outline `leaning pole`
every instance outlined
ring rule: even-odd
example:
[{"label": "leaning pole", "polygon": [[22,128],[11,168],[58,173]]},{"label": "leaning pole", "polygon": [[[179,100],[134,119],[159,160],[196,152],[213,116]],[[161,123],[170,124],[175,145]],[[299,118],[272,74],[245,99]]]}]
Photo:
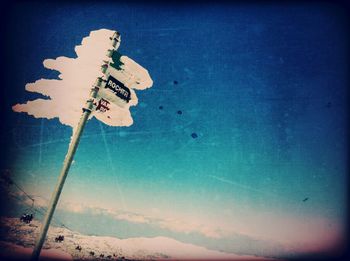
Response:
[{"label": "leaning pole", "polygon": [[[93,102],[96,97],[99,90],[103,81],[102,77],[98,77],[96,81],[95,86],[91,89],[90,97],[83,108],[83,112],[79,122],[77,126],[73,131],[73,135],[64,161],[63,166],[58,179],[55,189],[53,193],[38,236],[32,253],[31,260],[34,261],[38,260],[41,252],[42,247],[45,241],[49,226],[51,221],[56,207],[61,193],[73,159],[75,153],[77,149],[79,142],[81,136],[86,123],[92,111],[93,107]],[[115,32],[111,38],[111,44],[113,48],[118,48],[120,41],[120,37],[119,33]],[[112,55],[114,50],[108,50],[107,55],[110,59]],[[102,72],[105,73],[107,66],[105,63],[102,67]]]}]

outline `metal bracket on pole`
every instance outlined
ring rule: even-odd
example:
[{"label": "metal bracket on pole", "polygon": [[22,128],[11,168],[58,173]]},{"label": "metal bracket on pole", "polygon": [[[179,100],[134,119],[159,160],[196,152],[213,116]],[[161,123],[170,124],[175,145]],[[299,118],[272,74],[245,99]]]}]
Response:
[{"label": "metal bracket on pole", "polygon": [[[83,109],[83,113],[77,126],[73,131],[73,135],[70,143],[57,184],[53,193],[42,225],[35,245],[32,253],[31,260],[35,261],[39,258],[42,247],[45,241],[49,226],[55,210],[67,176],[75,153],[79,143],[79,141],[85,125],[92,111],[93,107],[93,102],[97,95],[103,81],[102,77],[105,75],[97,78],[95,85],[91,90],[90,97],[87,101]],[[115,32],[111,40],[112,41],[112,45],[116,50],[119,46],[120,40],[120,36],[118,32]],[[110,59],[113,53],[108,50],[108,55]]]}]

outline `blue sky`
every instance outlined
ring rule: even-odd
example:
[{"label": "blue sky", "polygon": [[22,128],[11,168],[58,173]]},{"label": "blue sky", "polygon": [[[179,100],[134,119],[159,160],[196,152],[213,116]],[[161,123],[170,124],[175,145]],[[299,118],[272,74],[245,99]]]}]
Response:
[{"label": "blue sky", "polygon": [[[10,169],[14,179],[29,193],[40,198],[49,198],[58,175],[70,140],[71,128],[60,124],[58,120],[35,119],[27,115],[11,112],[11,106],[41,96],[24,91],[24,85],[40,78],[56,78],[59,73],[43,68],[42,60],[62,56],[75,57],[74,48],[90,31],[105,28],[119,31],[123,37],[119,51],[147,68],[154,82],[152,89],[137,92],[139,105],[131,108],[134,124],[130,127],[110,127],[93,119],[87,124],[62,195],[60,206],[56,216],[71,228],[90,234],[111,234],[122,237],[163,235],[215,249],[251,254],[274,255],[324,251],[338,242],[344,230],[346,209],[347,131],[347,62],[348,42],[344,12],[336,6],[324,4],[293,4],[281,5],[239,4],[169,5],[133,3],[92,2],[85,4],[60,3],[16,3],[8,9],[8,22],[5,28],[7,52],[5,58],[11,66],[13,78],[7,78],[3,98],[7,127],[3,129],[1,135],[6,138],[2,169]],[[86,220],[86,227],[81,224],[81,219]]]}]

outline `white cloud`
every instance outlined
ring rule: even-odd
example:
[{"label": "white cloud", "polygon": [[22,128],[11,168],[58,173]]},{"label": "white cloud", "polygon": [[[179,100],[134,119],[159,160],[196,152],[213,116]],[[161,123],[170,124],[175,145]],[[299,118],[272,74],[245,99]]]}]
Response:
[{"label": "white cloud", "polygon": [[59,205],[60,210],[61,209],[75,213],[84,213],[86,211],[87,207],[81,204],[71,203],[73,202],[61,202],[63,203]]},{"label": "white cloud", "polygon": [[91,206],[69,202],[63,201],[59,206],[60,209],[76,213],[91,213],[97,215],[107,215],[117,220],[121,220],[126,221],[133,223],[144,224],[151,224],[167,230],[179,233],[197,233],[201,234],[206,237],[211,238],[217,239],[223,237],[228,233],[223,230],[217,227],[212,227],[202,224],[196,222],[192,222],[179,219],[168,218],[168,219],[153,217],[142,214],[113,209],[102,208],[98,206],[90,205]]},{"label": "white cloud", "polygon": [[[218,227],[210,226],[197,222],[193,222],[186,220],[170,218],[159,218],[154,216],[150,216],[117,209],[108,208],[104,208],[96,205],[87,205],[79,203],[66,201],[61,201],[58,206],[58,209],[75,213],[89,214],[100,215],[105,215],[113,218],[116,220],[121,220],[126,221],[137,224],[147,224],[178,233],[197,233],[201,234],[206,237],[218,239],[227,235],[227,231],[223,229]],[[46,206],[47,202],[43,204]]]},{"label": "white cloud", "polygon": [[161,220],[157,220],[160,227],[171,230],[175,232],[186,233],[186,234],[193,233],[199,233],[207,237],[212,238],[220,238],[223,236],[220,232],[220,229],[197,223],[193,222],[186,221],[178,219],[165,219]]},{"label": "white cloud", "polygon": [[123,214],[118,214],[114,216],[116,218],[121,220],[125,220],[134,223],[149,223],[149,219],[141,215],[130,213],[121,213]]}]

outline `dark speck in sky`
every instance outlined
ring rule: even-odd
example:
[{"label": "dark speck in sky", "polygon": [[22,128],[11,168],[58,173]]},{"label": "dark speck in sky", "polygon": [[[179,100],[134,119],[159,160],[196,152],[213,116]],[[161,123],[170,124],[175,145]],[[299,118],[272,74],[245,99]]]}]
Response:
[{"label": "dark speck in sky", "polygon": [[199,136],[195,133],[193,133],[192,132],[191,137],[195,139],[196,138]]},{"label": "dark speck in sky", "polygon": [[183,113],[181,112],[183,111],[179,110],[178,109],[177,114],[181,115]]},{"label": "dark speck in sky", "polygon": [[159,109],[162,110],[163,108],[163,106],[159,106]]},{"label": "dark speck in sky", "polygon": [[173,81],[174,85],[177,85],[178,83],[179,82],[175,80]]}]

